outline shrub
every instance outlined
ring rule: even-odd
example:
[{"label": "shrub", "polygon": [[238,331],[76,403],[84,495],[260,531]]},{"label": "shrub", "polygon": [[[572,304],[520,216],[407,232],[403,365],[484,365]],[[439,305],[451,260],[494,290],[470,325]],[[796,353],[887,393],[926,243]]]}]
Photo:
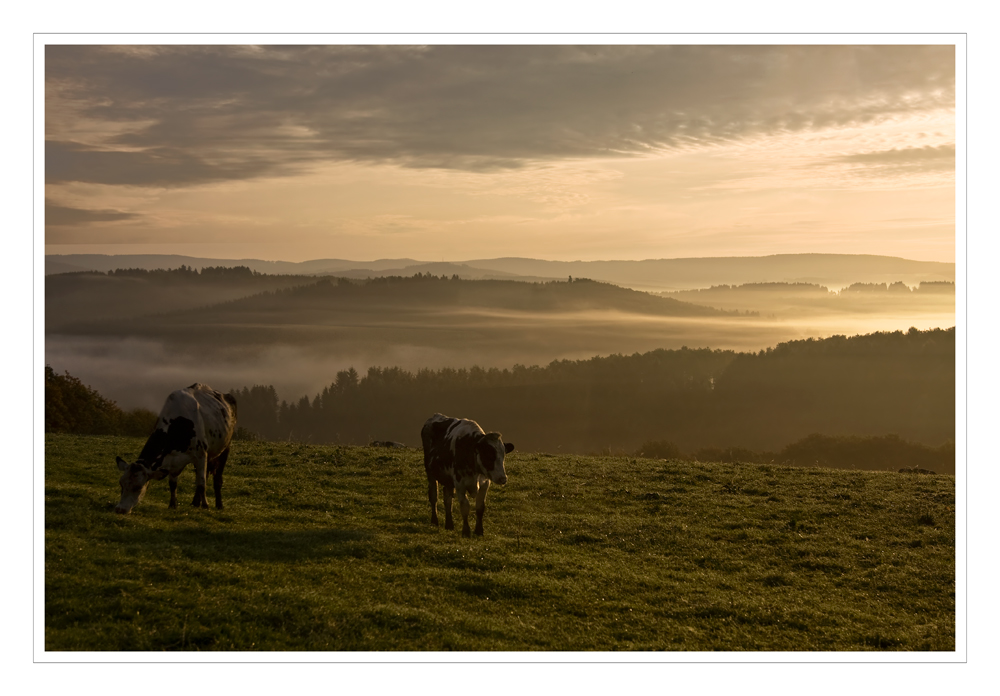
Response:
[{"label": "shrub", "polygon": [[66,371],[62,376],[58,374],[47,364],[45,370],[45,432],[98,435],[119,435],[146,436],[152,431],[158,416],[147,409],[135,409],[126,413],[113,401],[107,399]]}]

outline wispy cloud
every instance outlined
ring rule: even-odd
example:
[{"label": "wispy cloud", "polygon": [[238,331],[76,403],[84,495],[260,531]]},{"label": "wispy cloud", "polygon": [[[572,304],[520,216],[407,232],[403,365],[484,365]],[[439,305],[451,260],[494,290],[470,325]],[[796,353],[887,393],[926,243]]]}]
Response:
[{"label": "wispy cloud", "polygon": [[45,208],[45,221],[47,226],[71,226],[86,225],[101,222],[111,222],[134,219],[140,217],[134,214],[110,209],[96,210],[85,209],[55,205],[46,199]]},{"label": "wispy cloud", "polygon": [[76,181],[151,187],[173,187],[291,173],[311,163],[335,161],[390,162],[409,167],[500,173],[559,159],[632,156],[732,142],[757,136],[872,123],[925,109],[954,107],[954,48],[946,46],[307,46],[286,47],[192,46],[140,47],[52,46],[47,48],[47,175],[49,183]]},{"label": "wispy cloud", "polygon": [[857,153],[831,159],[835,162],[885,165],[904,166],[915,166],[923,168],[942,169],[949,169],[954,167],[955,157],[955,144],[906,148],[895,148],[887,150]]}]

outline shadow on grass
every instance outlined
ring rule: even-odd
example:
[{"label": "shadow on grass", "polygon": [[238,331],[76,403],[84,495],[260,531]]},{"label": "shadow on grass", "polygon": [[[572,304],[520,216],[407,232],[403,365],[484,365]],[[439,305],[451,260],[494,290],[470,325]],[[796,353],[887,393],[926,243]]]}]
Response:
[{"label": "shadow on grass", "polygon": [[370,541],[374,534],[366,530],[342,529],[316,529],[285,531],[262,530],[258,531],[193,530],[174,530],[165,535],[138,539],[132,536],[109,535],[107,541],[118,544],[129,557],[149,557],[160,558],[179,555],[193,561],[224,562],[258,561],[284,563],[293,563],[335,557],[365,558],[373,550]]}]

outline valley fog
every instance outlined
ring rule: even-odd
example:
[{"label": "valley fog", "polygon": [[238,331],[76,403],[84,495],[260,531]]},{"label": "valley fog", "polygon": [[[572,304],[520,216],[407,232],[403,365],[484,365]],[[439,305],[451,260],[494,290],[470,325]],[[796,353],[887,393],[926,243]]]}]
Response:
[{"label": "valley fog", "polygon": [[126,409],[141,407],[157,411],[168,392],[198,381],[222,390],[233,390],[258,384],[274,386],[280,398],[292,402],[304,396],[312,397],[334,381],[337,372],[353,367],[363,376],[370,367],[397,367],[407,370],[483,367],[510,368],[516,364],[544,366],[555,360],[581,360],[600,355],[642,353],[658,349],[705,348],[755,352],[789,340],[903,330],[951,327],[955,322],[954,312],[829,313],[783,318],[738,317],[708,318],[659,317],[611,311],[546,313],[466,309],[418,315],[372,315],[352,325],[332,321],[324,325],[295,323],[260,325],[245,321],[211,326],[175,325],[168,336],[93,335],[51,334],[46,339],[46,363],[59,373],[66,371]]}]

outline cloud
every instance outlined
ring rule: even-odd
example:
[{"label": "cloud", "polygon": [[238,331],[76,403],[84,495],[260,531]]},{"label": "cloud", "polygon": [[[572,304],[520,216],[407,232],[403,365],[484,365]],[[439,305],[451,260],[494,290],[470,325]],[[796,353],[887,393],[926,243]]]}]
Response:
[{"label": "cloud", "polygon": [[833,162],[903,166],[915,166],[923,168],[940,169],[953,169],[955,165],[955,145],[950,143],[945,145],[908,148],[895,148],[887,150],[860,153],[833,158]]},{"label": "cloud", "polygon": [[46,227],[53,226],[78,226],[101,222],[112,222],[137,218],[137,215],[116,210],[92,210],[61,206],[54,204],[46,198],[45,205],[45,221]]},{"label": "cloud", "polygon": [[954,46],[221,46],[47,46],[46,53],[47,182],[78,181],[149,187],[171,187],[289,173],[313,163],[336,161],[389,162],[405,166],[479,172],[512,170],[555,160],[642,155],[674,149],[693,149],[755,136],[879,122],[903,113],[954,107]]},{"label": "cloud", "polygon": [[46,142],[45,152],[46,182],[52,184],[72,182],[168,188],[217,181],[252,178],[274,170],[280,164],[256,158],[246,157],[231,163],[213,164],[180,148],[164,146],[151,147],[140,151],[99,149],[76,143],[50,140]]}]

